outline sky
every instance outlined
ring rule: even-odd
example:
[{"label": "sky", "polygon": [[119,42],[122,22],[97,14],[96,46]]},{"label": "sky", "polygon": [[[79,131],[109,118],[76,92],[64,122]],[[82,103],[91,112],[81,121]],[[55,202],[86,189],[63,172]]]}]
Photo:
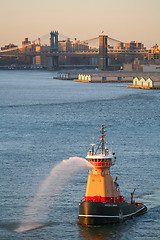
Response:
[{"label": "sky", "polygon": [[143,42],[146,47],[151,47],[156,44],[160,45],[160,0],[82,0],[78,1],[74,0],[29,0],[25,1],[19,0],[0,0],[0,7],[1,11],[0,18],[0,47],[10,43],[17,44],[19,47],[26,36],[29,40],[33,41],[39,37],[49,34],[51,30],[60,32],[60,33],[73,39],[75,38],[82,40],[90,39],[96,37],[104,31],[105,34],[112,38],[117,39],[123,42],[129,42],[134,40],[139,42]]}]

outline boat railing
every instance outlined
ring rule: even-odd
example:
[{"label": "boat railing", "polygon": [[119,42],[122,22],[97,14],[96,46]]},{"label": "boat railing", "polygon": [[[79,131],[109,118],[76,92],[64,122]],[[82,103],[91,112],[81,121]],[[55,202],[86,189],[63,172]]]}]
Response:
[{"label": "boat railing", "polygon": [[111,151],[111,150],[106,149],[109,150],[104,152],[106,153],[102,154],[102,152],[100,151],[98,151],[94,152],[90,149],[87,154],[88,156],[92,156],[99,155],[101,154],[105,156],[108,156],[113,155]]},{"label": "boat railing", "polygon": [[[94,170],[94,174],[97,175],[105,176],[106,175],[110,175],[110,171],[106,170]],[[88,170],[89,175],[92,175],[93,173],[93,171],[92,170]]]}]

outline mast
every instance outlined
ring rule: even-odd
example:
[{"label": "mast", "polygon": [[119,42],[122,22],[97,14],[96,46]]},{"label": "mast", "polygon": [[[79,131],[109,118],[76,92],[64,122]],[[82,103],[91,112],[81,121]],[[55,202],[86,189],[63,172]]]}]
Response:
[{"label": "mast", "polygon": [[105,137],[107,135],[103,134],[107,131],[105,131],[105,128],[102,123],[102,131],[101,129],[102,136],[101,141],[102,139],[102,155],[104,151],[104,147],[105,141],[104,143]]}]

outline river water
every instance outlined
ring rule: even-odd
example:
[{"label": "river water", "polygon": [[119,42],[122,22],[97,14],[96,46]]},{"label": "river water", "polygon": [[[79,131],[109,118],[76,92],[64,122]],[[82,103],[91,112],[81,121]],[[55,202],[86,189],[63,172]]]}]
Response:
[{"label": "river water", "polygon": [[[24,239],[28,240],[33,239],[39,240],[44,239],[94,239],[99,240],[106,239],[158,239],[160,234],[160,101],[160,90],[144,90],[127,88],[126,83],[111,83],[101,84],[81,83],[70,81],[54,80],[55,72],[39,71],[0,71],[0,214],[0,239],[5,240],[14,239],[19,240]],[[103,122],[107,129],[107,140],[117,156],[116,165],[112,167],[111,174],[114,179],[117,175],[121,191],[125,198],[130,200],[130,193],[136,188],[135,195],[136,201],[143,201],[148,208],[148,213],[123,223],[103,226],[85,227],[78,225],[78,205],[80,200],[84,199],[88,173],[89,168],[83,163],[90,144],[93,140],[97,142],[100,136],[99,131]],[[42,201],[35,202],[40,195]]]}]

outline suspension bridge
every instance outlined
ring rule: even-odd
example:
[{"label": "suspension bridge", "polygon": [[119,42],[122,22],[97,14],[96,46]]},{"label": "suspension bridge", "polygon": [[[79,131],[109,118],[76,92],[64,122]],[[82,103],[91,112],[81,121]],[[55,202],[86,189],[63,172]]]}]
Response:
[{"label": "suspension bridge", "polygon": [[115,39],[103,34],[93,38],[80,41],[75,38],[73,39],[60,33],[57,31],[51,31],[51,32],[40,37],[30,42],[27,37],[22,43],[22,47],[14,47],[6,49],[0,51],[0,57],[16,57],[22,59],[27,59],[28,63],[31,64],[47,65],[51,67],[56,68],[60,65],[80,65],[91,66],[106,70],[108,63],[108,58],[114,58],[116,61],[118,55],[125,56],[126,54],[132,56],[140,53],[141,55],[146,54],[146,50],[142,50],[141,46],[135,44],[135,42],[130,42],[134,44],[132,44],[132,49],[126,51],[124,47],[125,43],[119,40]]}]

